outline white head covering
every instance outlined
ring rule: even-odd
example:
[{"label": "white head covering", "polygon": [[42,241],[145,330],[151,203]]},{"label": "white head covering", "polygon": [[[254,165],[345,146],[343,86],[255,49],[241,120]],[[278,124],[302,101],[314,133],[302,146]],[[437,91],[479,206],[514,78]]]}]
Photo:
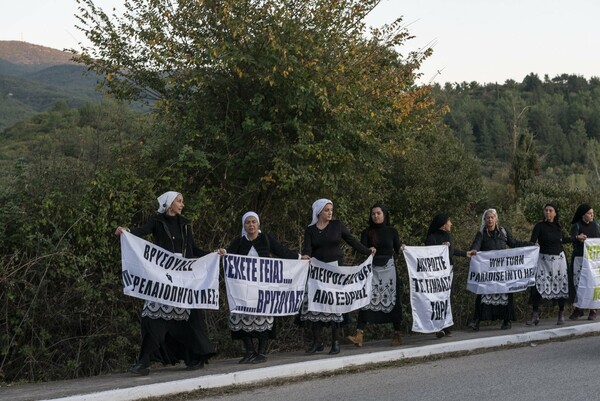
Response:
[{"label": "white head covering", "polygon": [[483,233],[486,226],[485,217],[486,219],[486,214],[489,212],[493,213],[496,217],[496,225],[499,223],[498,214],[496,210],[492,208],[485,210],[482,215],[481,222],[480,231]]},{"label": "white head covering", "polygon": [[[242,220],[242,232],[241,230],[242,236],[247,238],[247,233],[244,226],[245,222],[248,217],[255,217],[258,223],[258,224],[260,228],[260,220],[258,214],[252,211],[249,211],[243,215]],[[258,232],[260,233],[261,231],[259,228]]]},{"label": "white head covering", "polygon": [[332,201],[328,199],[323,198],[315,201],[312,205],[312,222],[308,225],[311,226],[317,223],[319,214],[324,208],[327,204],[331,204],[334,205]]},{"label": "white head covering", "polygon": [[159,213],[165,213],[167,210],[171,205],[178,195],[182,195],[178,192],[173,191],[169,191],[164,193],[157,198],[158,204],[159,202],[159,207],[157,211]]}]

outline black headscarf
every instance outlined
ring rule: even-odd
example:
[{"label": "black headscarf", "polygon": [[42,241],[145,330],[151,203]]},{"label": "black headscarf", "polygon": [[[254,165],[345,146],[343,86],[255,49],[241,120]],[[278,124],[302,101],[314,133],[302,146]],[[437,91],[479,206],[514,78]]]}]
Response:
[{"label": "black headscarf", "polygon": [[578,206],[578,207],[570,224],[574,224],[580,221],[585,214],[592,208],[589,204],[582,204]]},{"label": "black headscarf", "polygon": [[447,213],[440,213],[435,216],[434,217],[431,223],[427,232],[427,236],[439,230],[442,226],[446,224],[450,217]]}]

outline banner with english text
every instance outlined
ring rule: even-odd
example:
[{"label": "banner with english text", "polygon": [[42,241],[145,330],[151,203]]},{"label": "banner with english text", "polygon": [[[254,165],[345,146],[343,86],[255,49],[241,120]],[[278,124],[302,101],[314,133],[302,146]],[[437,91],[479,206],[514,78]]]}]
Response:
[{"label": "banner with english text", "polygon": [[302,260],[266,258],[232,254],[228,254],[223,257],[223,268],[227,292],[229,308],[231,312],[265,316],[279,316],[294,315],[299,312],[304,294],[309,264],[309,260]]},{"label": "banner with english text", "polygon": [[130,233],[122,233],[120,237],[121,243],[123,291],[127,295],[176,307],[191,309],[218,309],[219,299],[219,254],[212,253],[201,258],[193,259],[184,258],[177,254],[172,253]]},{"label": "banner with english text", "polygon": [[[600,309],[600,239],[594,238],[592,239],[586,239],[584,243],[584,254],[582,260],[582,264],[578,282],[576,286],[577,291],[574,306],[583,309]],[[574,266],[574,273],[577,271]]]},{"label": "banner with english text", "polygon": [[442,245],[434,246],[405,246],[403,252],[408,268],[410,288],[410,296],[413,322],[412,331],[423,333],[433,333],[453,325],[453,321],[450,297],[453,274],[449,260],[448,246]]},{"label": "banner with english text", "polygon": [[363,263],[357,266],[336,266],[312,258],[307,281],[307,290],[308,310],[314,312],[344,314],[363,307],[370,303],[371,293],[371,283],[373,274],[372,265],[372,256],[370,255]]},{"label": "banner with english text", "polygon": [[539,246],[529,246],[502,250],[486,251],[481,251],[471,258],[469,271],[467,281],[467,289],[476,294],[499,294],[520,292],[526,290],[527,288],[535,285],[535,275],[539,253]]}]

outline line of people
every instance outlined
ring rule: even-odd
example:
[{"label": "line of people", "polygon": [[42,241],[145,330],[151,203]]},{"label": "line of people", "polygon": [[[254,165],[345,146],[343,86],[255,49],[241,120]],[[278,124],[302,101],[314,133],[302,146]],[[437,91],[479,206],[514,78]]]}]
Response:
[{"label": "line of people", "polygon": [[[341,221],[333,219],[333,202],[328,199],[319,199],[312,204],[312,221],[305,230],[302,254],[297,253],[284,246],[269,234],[261,232],[259,215],[251,211],[243,214],[241,234],[225,249],[221,248],[216,251],[221,255],[228,253],[265,257],[275,256],[283,259],[314,258],[327,263],[344,265],[343,241],[360,254],[374,256],[371,303],[359,311],[356,332],[346,338],[360,348],[364,341],[364,330],[367,324],[393,324],[392,346],[402,345],[401,328],[402,314],[401,283],[395,261],[403,246],[397,230],[391,225],[388,211],[383,204],[374,204],[370,210],[367,227],[362,231],[360,241],[353,236]],[[558,324],[564,324],[564,308],[569,297],[573,302],[579,269],[573,267],[575,260],[583,256],[583,242],[588,238],[600,237],[600,229],[595,221],[592,207],[584,203],[578,207],[572,222],[570,235],[564,235],[556,205],[548,203],[544,207],[544,219],[534,226],[530,241],[520,241],[513,238],[510,232],[499,224],[497,211],[493,209],[484,210],[480,227],[469,250],[465,251],[456,248],[451,235],[452,223],[448,214],[438,214],[432,219],[424,245],[448,245],[451,267],[455,256],[470,257],[479,252],[539,244],[540,252],[535,287],[531,288],[530,299],[532,314],[526,325],[537,325],[539,321],[539,305],[544,300],[551,300],[559,304]],[[203,310],[177,308],[146,300],[142,310],[141,329],[142,341],[138,358],[129,371],[137,375],[148,375],[151,361],[173,364],[183,360],[188,370],[200,369],[216,351],[209,339]],[[117,236],[126,231],[140,237],[151,235],[155,244],[167,250],[185,257],[200,257],[210,253],[195,246],[190,222],[181,215],[184,205],[182,193],[170,191],[158,197],[159,207],[156,214],[142,227],[131,229],[119,226],[115,232]],[[242,341],[245,349],[241,364],[266,362],[269,339],[275,338],[276,318],[236,313],[230,313],[229,323],[232,339]],[[339,328],[348,322],[348,315],[310,312],[305,298],[296,322],[312,332],[312,342],[306,353],[310,354],[324,351],[322,331],[325,326],[331,328],[331,346],[328,354],[340,353]],[[468,326],[477,332],[481,321],[502,320],[501,329],[510,329],[515,317],[512,294],[476,295],[473,318]],[[574,243],[572,262],[567,266],[562,243]],[[452,334],[448,326],[435,334],[439,338]],[[583,315],[583,311],[576,308],[570,318],[577,319]],[[596,311],[591,309],[588,319],[595,319]]]}]

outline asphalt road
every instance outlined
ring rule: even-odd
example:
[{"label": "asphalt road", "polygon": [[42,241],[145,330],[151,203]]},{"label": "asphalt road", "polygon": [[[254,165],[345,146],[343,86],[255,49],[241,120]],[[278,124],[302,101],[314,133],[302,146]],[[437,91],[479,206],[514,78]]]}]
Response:
[{"label": "asphalt road", "polygon": [[279,386],[272,386],[225,396],[210,396],[211,400],[227,401],[256,400],[266,401],[351,400],[456,400],[467,401],[504,400],[587,401],[600,399],[600,384],[598,373],[600,369],[600,337],[594,336],[558,342],[538,344],[462,357],[450,358],[398,367],[373,370],[366,372],[321,378]]}]

